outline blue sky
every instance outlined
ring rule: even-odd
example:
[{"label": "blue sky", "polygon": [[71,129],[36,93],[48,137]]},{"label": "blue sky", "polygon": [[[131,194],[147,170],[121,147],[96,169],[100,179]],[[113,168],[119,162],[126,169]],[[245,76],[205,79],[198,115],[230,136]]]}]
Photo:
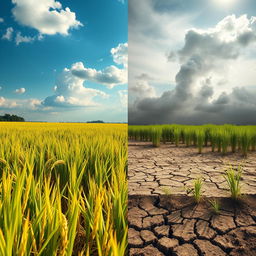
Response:
[{"label": "blue sky", "polygon": [[128,9],[129,17],[128,31],[129,35],[129,123],[176,123],[191,124],[214,123],[256,124],[256,13],[256,0],[140,0],[130,0]]},{"label": "blue sky", "polygon": [[27,121],[83,121],[100,119],[109,122],[127,122],[127,40],[128,36],[127,27],[127,2],[115,0],[58,1],[50,0],[35,1],[31,4],[29,0],[11,0],[1,2],[0,19],[0,113],[10,113],[24,116]]}]

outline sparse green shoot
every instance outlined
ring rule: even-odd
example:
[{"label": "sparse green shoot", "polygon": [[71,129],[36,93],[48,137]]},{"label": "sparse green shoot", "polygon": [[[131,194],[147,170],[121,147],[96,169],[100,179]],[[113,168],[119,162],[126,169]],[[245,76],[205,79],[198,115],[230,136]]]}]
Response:
[{"label": "sparse green shoot", "polygon": [[194,198],[197,204],[198,203],[199,203],[201,199],[202,195],[202,188],[203,182],[201,178],[198,178],[194,180],[194,187],[193,192]]},{"label": "sparse green shoot", "polygon": [[230,190],[231,196],[232,199],[237,200],[240,198],[241,194],[241,184],[240,184],[242,172],[240,166],[236,172],[232,167],[228,170],[227,170],[225,175],[224,176],[225,180],[226,179],[228,186]]},{"label": "sparse green shoot", "polygon": [[221,208],[219,201],[216,199],[212,199],[207,201],[210,203],[212,211],[216,214],[219,214],[220,212],[220,206]]}]

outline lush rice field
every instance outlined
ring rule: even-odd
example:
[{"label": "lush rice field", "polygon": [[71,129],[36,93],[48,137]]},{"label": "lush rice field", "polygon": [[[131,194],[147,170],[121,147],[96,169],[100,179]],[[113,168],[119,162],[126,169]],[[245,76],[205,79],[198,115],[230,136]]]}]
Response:
[{"label": "lush rice field", "polygon": [[197,146],[199,154],[203,152],[203,148],[207,146],[211,146],[213,152],[216,151],[221,152],[225,154],[229,152],[233,153],[238,152],[246,156],[249,151],[255,151],[256,147],[256,126],[246,126],[224,125],[204,125],[200,126],[178,125],[154,125],[150,126],[129,126],[129,138],[134,140],[143,141],[152,141],[154,146],[159,146],[161,141],[163,143],[169,142],[178,146],[183,143],[187,146]]},{"label": "lush rice field", "polygon": [[15,255],[110,255],[120,256],[125,255],[127,243],[127,223],[126,219],[127,203],[127,182],[126,178],[127,166],[127,126],[115,124],[80,124],[14,123],[0,123],[0,255],[10,256]]}]

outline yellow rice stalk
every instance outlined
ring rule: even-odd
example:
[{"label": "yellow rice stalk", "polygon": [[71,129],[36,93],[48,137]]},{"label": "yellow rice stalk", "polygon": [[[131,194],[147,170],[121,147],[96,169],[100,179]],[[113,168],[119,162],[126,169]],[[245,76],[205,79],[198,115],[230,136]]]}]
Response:
[{"label": "yellow rice stalk", "polygon": [[17,255],[21,256],[24,256],[26,252],[27,243],[28,239],[28,234],[30,221],[29,220],[29,212],[27,216],[27,217],[24,222],[22,235],[21,242],[21,246],[19,250],[19,254]]},{"label": "yellow rice stalk", "polygon": [[61,248],[59,254],[60,256],[64,256],[66,255],[66,251],[68,243],[68,223],[66,218],[64,214],[62,214],[62,216],[61,223],[62,221],[61,228]]}]

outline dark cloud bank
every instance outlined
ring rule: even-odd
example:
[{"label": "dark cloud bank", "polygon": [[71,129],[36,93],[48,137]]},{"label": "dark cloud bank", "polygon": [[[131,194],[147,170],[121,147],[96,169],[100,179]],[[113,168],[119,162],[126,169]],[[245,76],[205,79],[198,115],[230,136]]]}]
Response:
[{"label": "dark cloud bank", "polygon": [[216,99],[211,99],[214,93],[214,86],[210,74],[214,73],[223,72],[223,68],[228,65],[234,60],[238,59],[244,50],[256,42],[256,17],[248,18],[246,15],[238,17],[231,15],[225,18],[216,25],[216,27],[206,30],[201,30],[191,29],[186,34],[184,47],[176,53],[180,61],[180,69],[176,76],[176,85],[174,89],[163,93],[160,97],[137,97],[134,102],[129,104],[129,124],[160,124],[169,123],[192,124],[214,123],[217,124],[229,123],[240,124],[256,124],[256,88],[235,87],[229,93],[223,92]]}]

